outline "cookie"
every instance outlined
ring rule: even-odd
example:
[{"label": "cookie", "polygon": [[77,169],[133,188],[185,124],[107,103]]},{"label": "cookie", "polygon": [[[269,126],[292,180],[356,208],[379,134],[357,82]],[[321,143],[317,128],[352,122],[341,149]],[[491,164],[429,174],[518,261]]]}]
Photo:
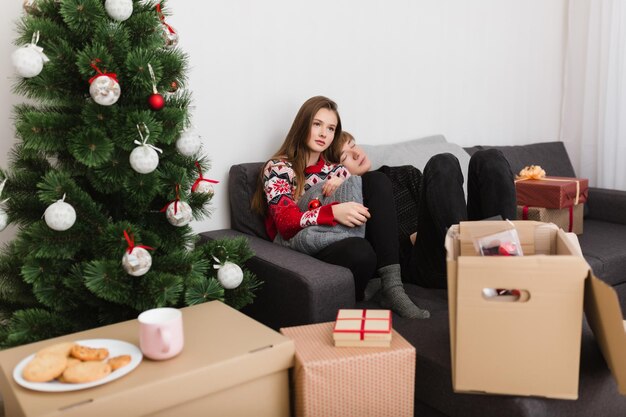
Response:
[{"label": "cookie", "polygon": [[67,360],[67,366],[65,367],[70,367],[80,363],[82,363],[82,361],[78,359],[72,357],[68,357]]},{"label": "cookie", "polygon": [[32,382],[47,382],[53,380],[63,373],[66,368],[68,358],[61,353],[49,352],[42,352],[44,353],[39,353],[27,364],[23,370],[22,375],[25,380]]},{"label": "cookie", "polygon": [[113,371],[114,371],[125,366],[131,362],[131,356],[129,355],[121,355],[109,359],[107,363],[111,366],[112,370]]},{"label": "cookie", "polygon": [[71,342],[63,342],[57,344],[51,345],[44,348],[37,352],[36,356],[37,355],[50,352],[55,353],[60,353],[67,357],[70,355],[70,352],[75,343]]},{"label": "cookie", "polygon": [[71,383],[85,383],[95,381],[105,377],[111,373],[111,366],[105,362],[93,361],[86,361],[67,368],[63,373],[62,378],[64,382]]},{"label": "cookie", "polygon": [[72,346],[72,348],[70,353],[72,357],[79,359],[83,361],[100,361],[107,358],[109,354],[108,349],[104,348],[92,348],[84,346],[78,345]]}]

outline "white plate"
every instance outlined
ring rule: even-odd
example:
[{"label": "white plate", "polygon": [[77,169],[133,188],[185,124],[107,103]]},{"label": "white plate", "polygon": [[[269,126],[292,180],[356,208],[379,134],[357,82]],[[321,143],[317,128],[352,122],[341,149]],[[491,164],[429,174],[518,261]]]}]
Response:
[{"label": "white plate", "polygon": [[92,382],[79,384],[66,383],[62,383],[58,381],[44,382],[31,382],[26,380],[22,377],[22,373],[25,366],[34,358],[35,354],[30,355],[24,359],[14,368],[13,377],[18,384],[26,388],[38,391],[51,392],[62,392],[80,390],[104,384],[117,379],[127,374],[136,368],[142,360],[143,356],[138,347],[130,343],[119,340],[109,339],[87,339],[74,342],[84,346],[96,348],[107,348],[109,351],[109,358],[121,355],[131,355],[131,362],[127,365],[113,372],[106,377]]}]

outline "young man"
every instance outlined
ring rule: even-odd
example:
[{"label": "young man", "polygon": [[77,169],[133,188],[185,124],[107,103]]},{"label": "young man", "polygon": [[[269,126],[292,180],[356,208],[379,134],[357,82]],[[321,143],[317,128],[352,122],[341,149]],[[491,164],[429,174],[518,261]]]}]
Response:
[{"label": "young man", "polygon": [[[466,205],[463,188],[463,177],[458,159],[448,152],[431,157],[422,172],[413,166],[401,166],[395,167],[383,166],[377,169],[391,179],[396,209],[400,250],[400,261],[403,280],[425,287],[434,288],[447,288],[444,239],[449,226],[465,220],[478,220],[499,215],[503,218],[515,219],[516,213],[516,198],[513,174],[508,163],[500,151],[491,149],[478,151],[471,157],[468,172],[468,201]],[[371,163],[367,155],[348,132],[343,131],[339,139],[342,143],[340,162],[354,175],[362,175],[371,170]]]}]

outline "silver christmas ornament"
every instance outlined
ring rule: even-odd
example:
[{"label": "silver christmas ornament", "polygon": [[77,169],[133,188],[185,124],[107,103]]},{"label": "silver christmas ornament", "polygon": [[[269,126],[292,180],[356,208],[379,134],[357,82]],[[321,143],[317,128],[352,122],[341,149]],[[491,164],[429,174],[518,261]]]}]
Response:
[{"label": "silver christmas ornament", "polygon": [[177,32],[169,25],[163,24],[162,27],[162,34],[164,41],[166,49],[170,49],[175,47],[179,41],[179,36]]},{"label": "silver christmas ornament", "polygon": [[185,226],[191,222],[193,216],[192,214],[192,210],[188,203],[181,201],[176,201],[171,203],[170,203],[166,210],[166,217],[170,224],[179,227]]},{"label": "silver christmas ornament", "polygon": [[122,265],[124,269],[129,275],[136,276],[141,276],[147,273],[151,267],[152,261],[151,255],[149,253],[146,249],[139,247],[133,247],[131,252],[125,251],[124,255],[122,259]]},{"label": "silver christmas ornament", "polygon": [[198,193],[202,193],[210,195],[214,195],[214,188],[212,184],[210,182],[206,181],[200,181],[197,185],[193,192]]},{"label": "silver christmas ornament", "polygon": [[92,98],[98,105],[109,106],[115,104],[119,99],[121,95],[121,89],[119,83],[111,77],[107,75],[99,75],[91,83],[89,91]]}]

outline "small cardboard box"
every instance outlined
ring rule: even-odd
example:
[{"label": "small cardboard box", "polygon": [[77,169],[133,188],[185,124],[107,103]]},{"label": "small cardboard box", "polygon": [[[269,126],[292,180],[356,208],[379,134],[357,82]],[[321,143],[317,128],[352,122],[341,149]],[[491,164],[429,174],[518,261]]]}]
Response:
[{"label": "small cardboard box", "polygon": [[18,385],[12,377],[14,366],[24,358],[45,346],[63,341],[99,338],[116,339],[139,345],[139,332],[137,319],[6,350],[0,352],[0,387],[5,404],[7,417],[36,416],[82,417],[137,416],[196,416],[205,415],[228,416],[289,416],[288,369],[293,365],[294,343],[289,339],[220,302],[214,301],[182,309],[186,345],[178,356],[164,361],[154,361],[144,358],[136,369],[119,379],[100,386],[74,392],[39,392],[26,389]]},{"label": "small cardboard box", "polygon": [[333,337],[336,347],[358,346],[365,347],[389,347],[391,343],[392,333],[392,316],[390,310],[365,309],[339,309],[333,331]]},{"label": "small cardboard box", "polygon": [[334,322],[283,328],[281,332],[294,340],[296,348],[296,360],[292,378],[296,417],[327,417],[331,416],[352,417],[378,417],[382,416],[413,417],[416,349],[399,334],[393,330],[391,346],[386,348],[334,347],[332,337]]},{"label": "small cardboard box", "polygon": [[583,233],[584,204],[579,204],[561,209],[551,209],[540,207],[517,206],[517,220],[531,220],[555,224],[566,232],[572,232],[578,235]]},{"label": "small cardboard box", "polygon": [[[590,268],[581,258],[565,233],[554,225],[528,221],[513,222],[520,238],[524,256],[506,257],[497,256],[481,257],[476,255],[473,238],[488,235],[511,228],[510,222],[496,221],[466,222],[451,227],[446,238],[451,353],[453,385],[455,392],[464,392],[543,396],[553,398],[574,399],[578,398],[578,390],[584,282]],[[489,290],[515,290],[527,295],[522,297],[488,297]]]},{"label": "small cardboard box", "polygon": [[515,181],[516,192],[517,196],[517,204],[522,206],[543,207],[553,209],[560,209],[586,202],[588,194],[588,179],[560,177],[546,177],[539,179],[519,179]]}]

